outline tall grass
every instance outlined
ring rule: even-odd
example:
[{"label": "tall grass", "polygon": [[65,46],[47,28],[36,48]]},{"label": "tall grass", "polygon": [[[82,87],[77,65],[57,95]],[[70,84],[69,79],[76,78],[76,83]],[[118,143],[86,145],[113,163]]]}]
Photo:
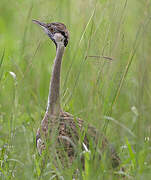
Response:
[{"label": "tall grass", "polygon": [[[151,136],[150,114],[151,112],[151,68],[150,57],[151,37],[150,39],[151,25],[150,19],[151,11],[151,2],[148,0],[116,0],[112,1],[106,0],[88,0],[90,1],[58,0],[53,1],[47,0],[39,0],[13,1],[1,0],[0,33],[0,179],[55,179],[56,175],[62,179],[72,179],[77,169],[79,169],[80,179],[121,179],[120,175],[124,173],[126,179],[150,179],[151,169]],[[43,32],[32,23],[32,19],[38,19],[42,21],[49,22],[58,21],[66,24],[70,32],[70,40],[64,57],[61,75],[61,96],[63,109],[83,119],[105,133],[111,143],[113,143],[117,150],[121,159],[121,167],[125,168],[125,172],[121,172],[119,168],[114,170],[110,167],[108,160],[108,152],[104,153],[101,160],[91,158],[89,153],[85,153],[85,171],[80,167],[78,159],[68,168],[63,168],[61,163],[56,170],[49,152],[39,157],[36,149],[35,140],[36,130],[42,120],[46,106],[49,84],[53,61],[55,54],[55,48],[53,44]],[[50,157],[47,163],[43,164],[43,157]],[[90,150],[94,152],[93,145]]]}]

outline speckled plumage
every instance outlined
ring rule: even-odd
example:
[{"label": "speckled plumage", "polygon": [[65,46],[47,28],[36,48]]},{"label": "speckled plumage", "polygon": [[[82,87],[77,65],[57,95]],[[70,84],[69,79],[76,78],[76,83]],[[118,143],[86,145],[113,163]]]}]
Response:
[{"label": "speckled plumage", "polygon": [[[57,137],[57,143],[56,147],[61,146],[63,146],[64,150],[67,154],[69,159],[69,164],[73,162],[76,156],[76,148],[77,144],[81,143],[81,150],[82,148],[82,143],[84,143],[89,149],[89,143],[90,137],[94,142],[94,143],[96,147],[100,137],[102,141],[99,148],[100,150],[100,156],[106,148],[108,150],[110,154],[110,158],[112,162],[112,167],[116,167],[120,164],[120,159],[117,154],[115,150],[110,146],[106,137],[92,126],[88,124],[88,125],[84,124],[84,122],[82,119],[73,117],[72,115],[66,112],[61,111],[59,117],[57,118],[53,117],[49,117],[47,113],[42,121],[41,126],[37,131],[37,136],[36,134],[37,143],[40,138],[40,144],[37,144],[37,147],[40,154],[45,149],[44,140],[47,136],[49,132],[49,136],[50,135],[52,130],[56,127],[58,132]],[[59,156],[62,163],[63,163],[64,159],[64,157],[60,155],[61,153],[62,155],[61,150],[57,150],[58,156]],[[83,142],[80,141],[80,136],[84,134],[82,133],[86,133],[83,139]],[[85,130],[85,126],[87,130],[86,132]],[[51,135],[49,138],[50,138],[51,141]]]}]

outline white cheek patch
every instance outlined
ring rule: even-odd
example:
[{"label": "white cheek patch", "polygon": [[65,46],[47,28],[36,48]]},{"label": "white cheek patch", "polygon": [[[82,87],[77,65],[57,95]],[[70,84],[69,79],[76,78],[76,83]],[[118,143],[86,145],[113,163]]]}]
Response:
[{"label": "white cheek patch", "polygon": [[59,43],[64,44],[63,39],[64,41],[64,36],[59,33],[55,33],[53,38],[55,39],[56,43]]}]

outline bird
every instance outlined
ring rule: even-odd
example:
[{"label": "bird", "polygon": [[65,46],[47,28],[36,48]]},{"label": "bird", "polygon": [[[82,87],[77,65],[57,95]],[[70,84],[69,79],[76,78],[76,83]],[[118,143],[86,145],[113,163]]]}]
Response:
[{"label": "bird", "polygon": [[[51,77],[49,90],[48,101],[46,111],[44,116],[41,122],[40,128],[38,128],[36,136],[36,145],[40,156],[46,148],[47,142],[51,140],[53,136],[55,127],[57,129],[56,138],[56,142],[52,142],[57,145],[57,152],[58,156],[62,163],[65,161],[59,147],[62,146],[67,155],[69,164],[72,164],[77,155],[76,148],[79,143],[83,150],[88,151],[90,142],[90,138],[92,138],[96,145],[99,141],[100,135],[102,140],[100,148],[103,153],[104,149],[109,145],[107,138],[95,128],[91,125],[85,125],[85,121],[79,118],[75,118],[74,116],[67,112],[63,111],[60,101],[60,78],[61,66],[64,53],[69,41],[69,32],[65,25],[65,24],[59,22],[45,23],[38,20],[31,20],[36,24],[40,26],[56,46],[56,55],[54,61],[52,73]],[[120,159],[115,150],[111,147],[110,154],[111,158],[113,167],[117,167],[120,163]],[[84,164],[84,159],[80,161]]]}]

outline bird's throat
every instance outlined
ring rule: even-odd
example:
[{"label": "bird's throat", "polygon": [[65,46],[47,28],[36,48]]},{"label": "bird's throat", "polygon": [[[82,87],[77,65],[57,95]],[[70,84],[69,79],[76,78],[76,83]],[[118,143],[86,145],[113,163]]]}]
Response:
[{"label": "bird's throat", "polygon": [[48,100],[47,109],[46,114],[47,112],[49,116],[58,116],[60,113],[61,108],[60,101],[60,76],[61,68],[62,58],[64,53],[64,49],[65,49],[64,45],[58,43],[57,46],[56,52],[56,56],[54,62],[53,68],[52,75],[50,83],[49,93]]}]

